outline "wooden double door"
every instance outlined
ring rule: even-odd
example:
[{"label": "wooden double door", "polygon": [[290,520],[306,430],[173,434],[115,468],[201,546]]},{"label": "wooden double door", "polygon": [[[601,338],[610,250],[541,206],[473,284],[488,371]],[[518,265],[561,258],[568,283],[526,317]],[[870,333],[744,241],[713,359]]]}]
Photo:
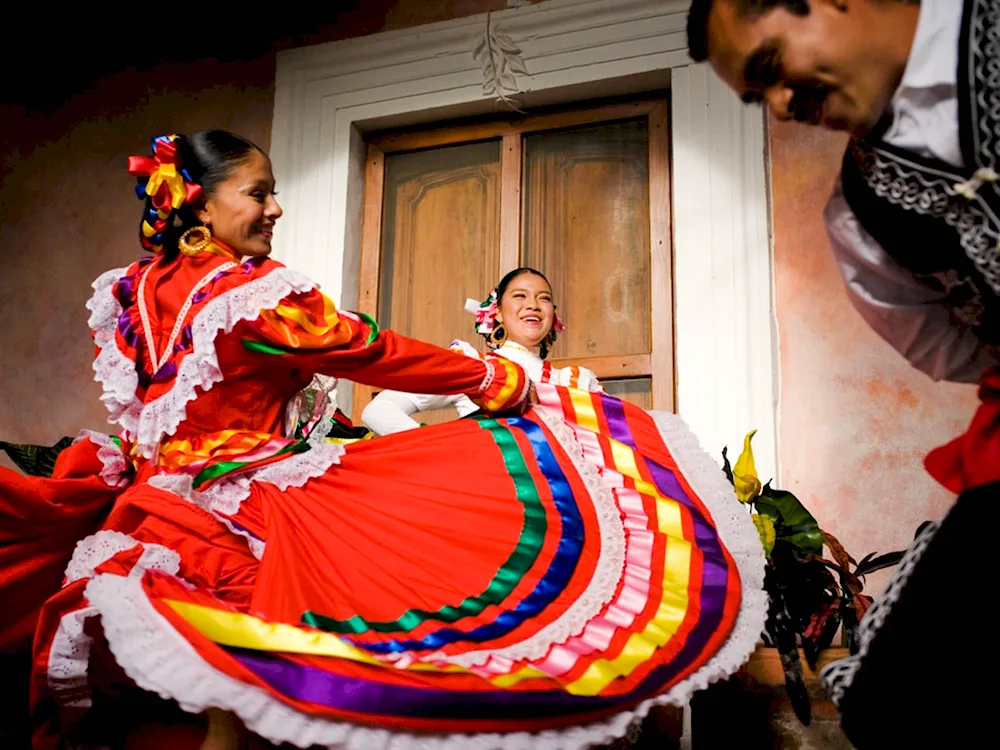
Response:
[{"label": "wooden double door", "polygon": [[[555,303],[567,327],[549,357],[555,367],[578,364],[595,371],[607,391],[646,408],[674,409],[674,380],[668,118],[666,98],[651,98],[368,137],[360,269],[359,310],[375,315],[382,326],[444,347],[458,337],[482,348],[472,316],[463,310],[466,298],[483,299],[504,273],[522,265],[542,270],[552,284]],[[373,388],[355,385],[354,420],[374,394]],[[453,413],[426,413],[417,418],[428,423],[455,417]]]}]

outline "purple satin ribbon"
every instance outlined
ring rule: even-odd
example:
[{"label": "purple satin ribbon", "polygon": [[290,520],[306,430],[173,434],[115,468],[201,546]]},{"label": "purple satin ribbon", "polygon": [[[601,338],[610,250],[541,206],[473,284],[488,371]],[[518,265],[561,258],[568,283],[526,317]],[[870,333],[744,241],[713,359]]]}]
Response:
[{"label": "purple satin ribbon", "polygon": [[[560,717],[628,705],[636,700],[630,696],[602,697],[573,696],[561,690],[535,691],[491,690],[480,692],[461,691],[390,684],[333,673],[320,668],[290,661],[278,654],[269,654],[225,648],[236,660],[279,693],[293,699],[339,710],[372,715],[474,720]],[[427,679],[411,675],[416,682],[431,683]]]}]

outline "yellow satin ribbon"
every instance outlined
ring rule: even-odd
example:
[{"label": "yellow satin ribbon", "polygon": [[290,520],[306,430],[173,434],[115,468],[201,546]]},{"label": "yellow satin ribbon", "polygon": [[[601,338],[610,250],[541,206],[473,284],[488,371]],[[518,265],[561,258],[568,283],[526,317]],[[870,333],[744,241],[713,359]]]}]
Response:
[{"label": "yellow satin ribbon", "polygon": [[285,304],[279,304],[274,310],[285,319],[294,321],[309,333],[318,336],[325,335],[340,323],[340,318],[333,302],[326,295],[321,295],[324,307],[323,312],[323,325],[316,325],[303,309]]},{"label": "yellow satin ribbon", "polygon": [[495,358],[501,363],[504,368],[505,374],[505,380],[498,393],[493,399],[489,399],[483,398],[483,405],[486,410],[493,412],[497,411],[507,404],[514,391],[519,385],[523,385],[519,380],[514,364],[503,358]]},{"label": "yellow satin ribbon", "polygon": [[201,434],[192,439],[182,438],[171,439],[161,444],[159,455],[159,463],[166,468],[175,470],[214,458],[222,460],[237,460],[241,457],[255,452],[273,442],[273,450],[277,450],[294,441],[265,432],[258,432],[228,429],[210,433]]},{"label": "yellow satin ribbon", "polygon": [[589,392],[573,388],[568,389],[570,395],[570,399],[576,414],[576,422],[581,427],[595,433],[599,433],[599,423],[591,400],[592,396]]},{"label": "yellow satin ribbon", "polygon": [[[275,331],[281,335],[285,344],[291,348],[306,349],[317,349],[341,346],[350,342],[354,332],[349,322],[338,314],[335,304],[327,297],[321,293],[317,292],[323,307],[321,312],[317,309],[311,309],[302,304],[279,304],[275,309],[262,311],[260,315]],[[315,322],[317,318],[322,318],[322,323]],[[314,304],[315,300],[309,300],[310,304]]]},{"label": "yellow satin ribbon", "polygon": [[[206,638],[221,645],[263,651],[334,657],[389,669],[400,669],[389,662],[384,662],[345,642],[335,634],[303,628],[284,623],[267,623],[254,616],[171,599],[161,600]],[[474,674],[469,670],[458,665],[440,666],[417,661],[400,671],[412,671],[463,674]],[[507,686],[531,677],[545,677],[541,672],[528,668],[515,675],[504,675],[488,681],[496,684],[499,679]]]},{"label": "yellow satin ribbon", "polygon": [[154,197],[162,184],[166,183],[171,196],[171,204],[174,209],[180,208],[184,204],[187,194],[185,183],[183,177],[177,170],[176,165],[169,163],[165,164],[161,163],[149,177],[146,187],[146,194]]},{"label": "yellow satin ribbon", "polygon": [[[299,627],[284,623],[267,623],[254,616],[171,599],[162,600],[208,639],[221,645],[258,650],[334,657],[387,668],[394,668],[391,663],[382,662],[342,640],[334,634]],[[430,664],[416,663],[407,668],[418,671],[467,671],[460,667],[442,669]]]},{"label": "yellow satin ribbon", "polygon": [[360,438],[345,438],[329,437],[325,438],[325,442],[343,445],[349,444],[361,441],[370,440],[374,438],[374,433],[370,433]]}]

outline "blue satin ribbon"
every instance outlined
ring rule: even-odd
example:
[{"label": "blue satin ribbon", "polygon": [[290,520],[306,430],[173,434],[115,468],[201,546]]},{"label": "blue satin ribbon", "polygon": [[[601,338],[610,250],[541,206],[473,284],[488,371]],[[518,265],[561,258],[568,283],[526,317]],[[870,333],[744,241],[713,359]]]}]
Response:
[{"label": "blue satin ribbon", "polygon": [[510,428],[520,429],[529,438],[535,457],[552,493],[555,506],[562,520],[561,536],[552,563],[533,591],[515,609],[503,611],[492,623],[482,625],[469,632],[448,628],[438,630],[418,640],[395,640],[379,643],[361,643],[348,639],[352,645],[373,653],[399,653],[409,651],[437,650],[448,644],[462,642],[479,643],[499,638],[511,632],[527,620],[536,616],[553,603],[568,583],[577,565],[583,545],[584,528],[571,488],[555,457],[542,429],[533,422],[523,417],[512,417],[504,420]]}]

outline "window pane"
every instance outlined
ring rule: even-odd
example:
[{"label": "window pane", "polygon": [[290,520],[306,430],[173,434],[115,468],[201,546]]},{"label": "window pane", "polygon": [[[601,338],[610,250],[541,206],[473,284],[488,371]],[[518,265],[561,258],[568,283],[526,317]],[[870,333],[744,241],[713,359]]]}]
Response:
[{"label": "window pane", "polygon": [[551,280],[556,303],[568,329],[560,338],[551,356],[560,359],[650,352],[650,316],[648,138],[646,119],[529,135],[524,138],[524,185],[522,255],[525,264],[541,270]]},{"label": "window pane", "polygon": [[652,406],[651,390],[652,386],[650,377],[610,380],[602,380],[601,383],[605,391],[610,395],[633,404],[643,409],[650,410]]}]

